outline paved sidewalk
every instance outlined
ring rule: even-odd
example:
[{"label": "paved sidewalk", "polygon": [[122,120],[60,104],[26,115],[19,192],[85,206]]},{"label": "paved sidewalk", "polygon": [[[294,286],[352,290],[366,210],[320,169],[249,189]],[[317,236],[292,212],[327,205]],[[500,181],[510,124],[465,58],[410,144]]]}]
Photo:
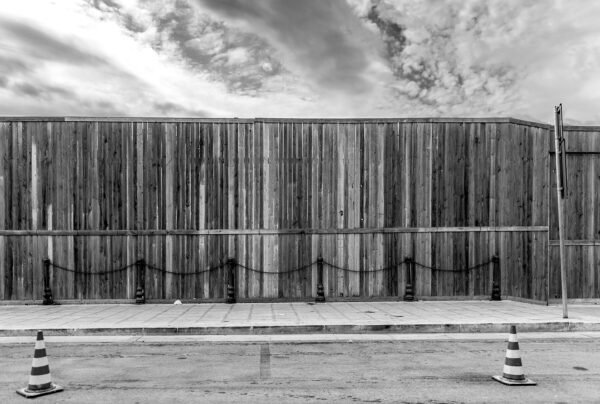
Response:
[{"label": "paved sidewalk", "polygon": [[517,325],[519,332],[557,332],[568,331],[583,332],[600,331],[600,305],[569,305],[569,319],[562,319],[562,306],[544,306],[511,301],[420,301],[416,302],[336,302],[320,304],[301,302],[286,303],[198,304],[149,304],[141,305],[108,304],[37,306],[16,305],[12,306],[0,306],[0,337],[30,336],[40,328],[47,336],[126,335],[254,335],[277,334],[335,334],[384,333],[406,334],[425,333],[506,333],[510,324]]}]

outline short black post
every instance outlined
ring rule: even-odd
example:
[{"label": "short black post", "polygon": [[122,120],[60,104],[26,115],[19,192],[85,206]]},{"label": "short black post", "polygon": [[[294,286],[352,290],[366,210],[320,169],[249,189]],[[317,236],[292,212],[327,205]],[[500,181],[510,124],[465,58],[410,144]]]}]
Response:
[{"label": "short black post", "polygon": [[406,281],[405,292],[403,300],[406,301],[413,301],[415,300],[413,288],[414,279],[414,261],[409,257],[405,257],[404,261],[406,270]]},{"label": "short black post", "polygon": [[43,305],[50,305],[54,304],[53,299],[52,293],[50,285],[50,267],[51,263],[50,259],[47,258],[43,260],[44,267],[43,280],[44,284]]},{"label": "short black post", "polygon": [[144,304],[145,302],[145,260],[141,257],[136,263],[136,280],[137,284],[136,293],[136,304]]},{"label": "short black post", "polygon": [[320,255],[317,259],[317,295],[315,299],[315,302],[319,303],[323,303],[326,301],[324,293],[323,280],[323,259]]},{"label": "short black post", "polygon": [[235,270],[236,262],[235,258],[229,258],[227,261],[228,270],[228,274],[227,293],[226,303],[231,304],[236,303],[235,290]]},{"label": "short black post", "polygon": [[493,279],[492,288],[491,301],[501,301],[501,293],[500,284],[501,280],[500,265],[500,258],[496,255],[492,256],[493,273]]}]

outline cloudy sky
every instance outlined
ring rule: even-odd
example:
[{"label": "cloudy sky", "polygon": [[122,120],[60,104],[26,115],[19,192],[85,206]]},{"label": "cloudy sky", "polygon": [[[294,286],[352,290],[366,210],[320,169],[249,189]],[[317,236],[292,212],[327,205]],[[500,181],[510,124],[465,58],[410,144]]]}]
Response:
[{"label": "cloudy sky", "polygon": [[36,0],[3,1],[0,17],[0,115],[233,117],[510,117],[553,123],[553,106],[563,102],[567,122],[600,125],[600,2],[589,0],[459,0]]}]

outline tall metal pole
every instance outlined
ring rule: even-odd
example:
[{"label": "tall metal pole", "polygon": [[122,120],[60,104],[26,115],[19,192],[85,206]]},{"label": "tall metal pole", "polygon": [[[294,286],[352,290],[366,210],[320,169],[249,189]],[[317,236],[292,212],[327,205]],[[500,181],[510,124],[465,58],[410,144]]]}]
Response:
[{"label": "tall metal pole", "polygon": [[567,303],[567,288],[566,269],[565,256],[564,233],[564,208],[565,182],[565,167],[563,167],[563,160],[565,163],[567,158],[563,159],[563,153],[567,152],[563,149],[562,126],[562,104],[561,104],[555,108],[555,150],[556,172],[557,194],[558,209],[559,247],[561,274],[561,288],[563,312],[563,318],[568,318]]}]

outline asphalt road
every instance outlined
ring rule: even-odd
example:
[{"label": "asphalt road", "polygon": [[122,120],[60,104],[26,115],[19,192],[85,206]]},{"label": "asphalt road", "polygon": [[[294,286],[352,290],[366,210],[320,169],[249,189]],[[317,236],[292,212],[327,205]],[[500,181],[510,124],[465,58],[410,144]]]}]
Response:
[{"label": "asphalt road", "polygon": [[[256,402],[265,403],[341,402],[448,403],[600,403],[600,339],[577,340],[530,340],[520,343],[524,373],[539,384],[531,387],[509,387],[492,380],[490,376],[502,373],[506,347],[505,341],[376,341],[372,342],[294,343],[137,342],[115,343],[46,343],[53,381],[65,387],[64,392],[34,399],[36,403],[62,402],[67,403],[188,403],[193,402],[226,403]],[[7,403],[27,401],[15,393],[15,389],[27,386],[33,351],[33,344],[0,345],[0,403]]]}]

